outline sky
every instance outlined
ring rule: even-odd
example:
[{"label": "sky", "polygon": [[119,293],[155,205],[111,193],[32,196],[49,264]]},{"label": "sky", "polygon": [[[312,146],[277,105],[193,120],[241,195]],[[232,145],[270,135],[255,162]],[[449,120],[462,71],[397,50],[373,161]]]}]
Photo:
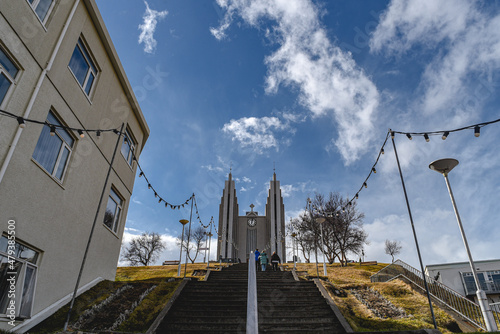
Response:
[{"label": "sky", "polygon": [[[461,163],[448,175],[474,260],[500,259],[499,189],[500,184],[500,122],[481,127],[477,138],[472,129],[450,133],[446,140],[440,139],[443,132],[498,119],[500,72],[500,1],[428,0],[389,1],[237,0],[160,0],[138,1],[96,0],[97,4],[151,131],[139,162],[149,180],[161,197],[171,204],[183,204],[194,192],[201,222],[206,225],[212,217],[217,222],[224,181],[231,169],[236,185],[240,215],[244,215],[251,203],[264,216],[268,187],[275,171],[283,192],[286,222],[303,212],[307,197],[335,192],[351,199],[360,190],[356,208],[365,214],[364,226],[369,242],[365,247],[365,259],[390,263],[391,257],[384,252],[385,239],[401,241],[402,250],[398,258],[419,269],[416,247],[390,136],[366,187],[361,187],[376,161],[389,130],[414,133],[437,132],[427,143],[422,136],[395,134],[395,141],[424,265],[467,261],[467,256],[443,176],[429,169],[430,162],[443,158],[455,158]],[[180,219],[190,219],[189,207],[173,210],[161,204],[137,173],[126,222],[124,245],[144,231],[160,233],[167,246],[157,263],[180,258],[175,240],[181,233]],[[193,213],[192,228],[201,225]],[[215,259],[215,242],[213,238],[211,259]]]}]

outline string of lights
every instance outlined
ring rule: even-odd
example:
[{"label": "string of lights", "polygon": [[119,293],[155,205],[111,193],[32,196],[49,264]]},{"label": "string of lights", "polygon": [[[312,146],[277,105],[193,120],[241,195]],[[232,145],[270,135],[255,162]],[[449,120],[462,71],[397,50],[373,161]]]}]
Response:
[{"label": "string of lights", "polygon": [[48,126],[50,129],[50,133],[52,136],[55,135],[55,131],[58,129],[75,132],[77,133],[79,137],[84,138],[86,133],[95,133],[99,137],[101,133],[108,132],[112,132],[118,135],[121,135],[119,128],[105,129],[92,129],[78,128],[70,127],[62,125],[52,124],[47,121],[41,121],[22,117],[6,111],[4,110],[0,110],[0,114],[17,120],[20,128],[25,128],[27,123],[31,123]]},{"label": "string of lights", "polygon": [[[355,196],[348,201],[347,206],[351,206],[353,201],[359,198],[359,194],[362,190],[368,186],[368,181],[371,176],[376,173],[376,166],[381,156],[385,153],[384,148],[390,135],[394,140],[395,134],[405,135],[409,140],[413,140],[413,136],[419,136],[424,137],[425,141],[429,143],[430,139],[429,136],[441,135],[442,140],[446,140],[450,133],[468,130],[474,130],[474,136],[479,138],[480,134],[480,128],[492,124],[500,122],[500,118],[495,120],[470,125],[455,129],[448,130],[444,130],[421,132],[407,132],[391,130],[388,131],[386,137],[382,146],[379,152],[376,160],[366,178],[359,189],[356,193]],[[345,212],[345,207],[343,207],[341,212]]]}]

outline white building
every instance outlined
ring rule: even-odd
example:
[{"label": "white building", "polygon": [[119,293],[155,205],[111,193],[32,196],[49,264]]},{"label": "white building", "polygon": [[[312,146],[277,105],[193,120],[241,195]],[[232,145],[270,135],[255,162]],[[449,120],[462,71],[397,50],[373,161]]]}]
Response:
[{"label": "white building", "polygon": [[[476,293],[477,289],[469,262],[462,262],[458,263],[438,264],[427,266],[425,270],[426,274],[466,297],[477,302]],[[500,259],[495,260],[474,261],[478,275],[482,290],[484,290],[490,303],[500,302]]]},{"label": "white building", "polygon": [[[0,109],[19,119],[0,113],[0,328],[23,333],[44,319],[69,300],[74,289],[102,191],[104,195],[80,284],[83,290],[104,279],[114,280],[129,202],[133,187],[137,165],[133,158],[131,149],[138,158],[149,135],[149,129],[98,10],[95,0],[17,0],[13,1],[0,1]],[[77,129],[87,130],[120,128],[125,123],[127,141],[112,132],[83,132],[83,138]],[[108,183],[104,188],[107,172],[118,140],[118,148]],[[26,121],[25,127],[18,126],[25,120],[37,120],[48,124],[36,124]]]}]

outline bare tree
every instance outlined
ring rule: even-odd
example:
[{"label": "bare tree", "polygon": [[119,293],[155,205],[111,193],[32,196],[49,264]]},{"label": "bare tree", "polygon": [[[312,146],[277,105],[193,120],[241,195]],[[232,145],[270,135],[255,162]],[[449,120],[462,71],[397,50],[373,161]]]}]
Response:
[{"label": "bare tree", "polygon": [[129,264],[133,266],[142,265],[147,266],[153,262],[158,258],[160,254],[165,248],[165,243],[161,241],[161,237],[158,233],[154,232],[151,233],[147,232],[143,232],[142,235],[137,237],[132,240],[129,246],[125,249],[125,253],[123,254],[122,259],[129,262]]},{"label": "bare tree", "polygon": [[[205,235],[205,231],[200,225],[195,229],[191,229],[191,236],[188,238],[189,231],[185,230],[184,237],[183,249],[188,249],[188,257],[191,262],[194,263],[198,255],[201,251],[200,249],[205,247],[205,241],[204,243]],[[182,238],[179,236],[176,241],[177,245],[180,247],[181,242]],[[190,240],[188,245],[188,239]]]},{"label": "bare tree", "polygon": [[402,247],[400,242],[395,240],[393,241],[386,239],[385,242],[385,253],[392,256],[392,262],[394,262],[394,257],[399,254],[400,254]]},{"label": "bare tree", "polygon": [[347,253],[359,253],[367,242],[367,234],[363,229],[363,223],[364,213],[359,212],[356,207],[356,202],[344,198],[337,193],[330,193],[327,200],[322,194],[316,194],[312,202],[312,215],[315,217],[321,216],[326,218],[323,228],[324,238],[324,245],[320,242],[320,247],[325,247],[325,252],[331,264],[336,256],[344,267],[347,262]]}]

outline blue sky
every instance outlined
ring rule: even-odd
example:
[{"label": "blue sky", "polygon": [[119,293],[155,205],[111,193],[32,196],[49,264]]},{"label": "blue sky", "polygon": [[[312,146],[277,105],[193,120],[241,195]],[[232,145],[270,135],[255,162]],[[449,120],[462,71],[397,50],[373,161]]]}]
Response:
[{"label": "blue sky", "polygon": [[[500,48],[500,3],[496,1],[322,1],[300,0],[136,1],[96,0],[100,11],[151,130],[151,135],[140,158],[141,166],[159,194],[170,203],[181,204],[195,192],[202,222],[206,224],[213,215],[216,222],[223,185],[231,166],[236,183],[241,216],[252,202],[262,215],[274,165],[283,190],[287,222],[302,211],[308,196],[333,191],[350,198],[359,190],[376,159],[389,129],[405,132],[425,132],[450,130],[499,118]],[[445,140],[433,135],[428,143],[417,135],[410,141],[403,135],[396,135],[395,139],[405,179],[424,264],[463,261],[467,258],[443,177],[428,168],[429,163],[440,158],[456,158],[461,162],[449,176],[474,259],[479,260],[500,258],[499,153],[500,127],[499,123],[481,127],[481,137],[475,138],[472,130],[454,132]],[[384,253],[384,240],[401,240],[403,247],[400,259],[418,267],[417,255],[392,145],[389,140],[372,176],[359,195],[358,209],[365,213],[364,225],[370,244],[365,247],[366,259],[388,262],[391,258]],[[180,233],[179,219],[189,218],[189,211],[167,209],[156,199],[142,178],[137,177],[126,223],[125,242],[142,231],[154,231],[162,234],[167,246],[161,260],[178,259],[178,252],[174,240]]]}]

